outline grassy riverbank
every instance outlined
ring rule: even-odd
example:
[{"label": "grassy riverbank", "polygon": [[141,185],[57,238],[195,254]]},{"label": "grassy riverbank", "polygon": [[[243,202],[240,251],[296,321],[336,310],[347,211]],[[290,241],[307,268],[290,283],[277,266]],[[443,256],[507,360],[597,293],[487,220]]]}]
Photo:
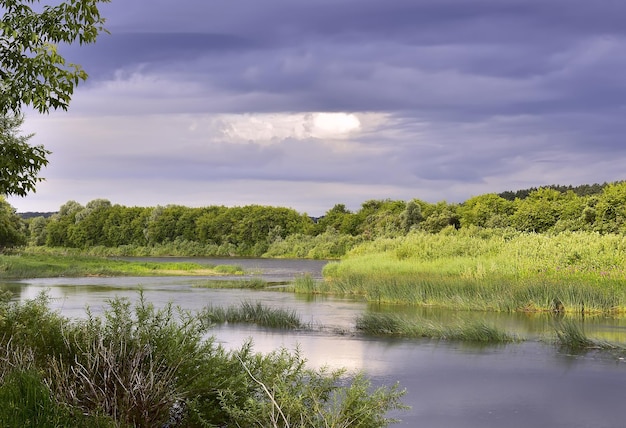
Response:
[{"label": "grassy riverbank", "polygon": [[551,235],[498,230],[464,229],[460,230],[446,229],[442,233],[432,234],[416,231],[402,237],[376,240],[356,247],[340,262],[328,264],[324,270],[325,281],[315,284],[305,280],[296,281],[296,291],[358,296],[373,302],[397,303],[446,307],[471,310],[514,311],[605,312],[626,312],[626,238],[620,235],[601,235],[593,233],[569,232]]},{"label": "grassy riverbank", "polygon": [[150,262],[126,261],[94,256],[53,254],[22,253],[9,255],[0,255],[0,279],[9,279],[55,277],[64,276],[69,277],[92,276],[176,276],[187,275],[192,276],[231,275],[242,274],[243,270],[239,267],[230,265],[221,265],[211,266],[186,262]]}]

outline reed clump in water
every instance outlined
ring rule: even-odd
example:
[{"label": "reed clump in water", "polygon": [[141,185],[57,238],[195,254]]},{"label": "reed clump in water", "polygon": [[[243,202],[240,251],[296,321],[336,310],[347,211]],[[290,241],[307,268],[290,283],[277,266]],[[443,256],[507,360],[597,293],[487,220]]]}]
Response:
[{"label": "reed clump in water", "polygon": [[259,290],[267,288],[271,286],[279,285],[285,283],[269,282],[261,278],[253,278],[249,279],[233,280],[216,279],[212,279],[192,285],[195,288],[224,289],[250,289]]},{"label": "reed clump in water", "polygon": [[254,303],[246,301],[237,306],[230,306],[226,307],[212,306],[205,307],[198,315],[199,319],[208,324],[241,323],[255,324],[263,327],[289,329],[298,329],[306,327],[298,315],[294,310],[288,310],[281,308],[274,308],[268,307],[259,302]]},{"label": "reed clump in water", "polygon": [[490,343],[499,343],[512,342],[519,339],[495,327],[482,322],[475,322],[460,321],[454,324],[442,324],[423,319],[409,319],[396,314],[378,313],[367,313],[358,317],[356,323],[356,330],[369,335],[414,338],[420,337],[458,341]]},{"label": "reed clump in water", "polygon": [[605,341],[596,340],[587,336],[580,322],[577,322],[573,320],[562,319],[555,323],[554,328],[556,335],[556,343],[561,347],[573,351],[581,351],[593,349],[626,351],[626,349],[622,346]]}]

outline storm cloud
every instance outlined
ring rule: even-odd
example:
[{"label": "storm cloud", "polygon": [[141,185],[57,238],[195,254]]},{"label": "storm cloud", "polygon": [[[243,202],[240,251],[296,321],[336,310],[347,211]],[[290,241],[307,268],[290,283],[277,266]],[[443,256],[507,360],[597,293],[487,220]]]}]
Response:
[{"label": "storm cloud", "polygon": [[61,47],[63,55],[84,67],[91,78],[76,91],[69,112],[56,112],[44,117],[28,112],[24,131],[37,133],[31,141],[54,151],[36,194],[9,200],[20,211],[53,211],[70,198],[82,203],[105,197],[117,204],[151,206],[175,203],[189,206],[263,204],[291,207],[318,216],[339,202],[355,210],[366,200],[383,198],[459,202],[474,195],[551,184],[583,184],[624,179],[626,91],[626,3],[604,0],[591,3],[577,0],[333,0],[305,1],[279,0],[180,1],[138,0],[102,5],[110,35],[103,35],[95,45]]}]

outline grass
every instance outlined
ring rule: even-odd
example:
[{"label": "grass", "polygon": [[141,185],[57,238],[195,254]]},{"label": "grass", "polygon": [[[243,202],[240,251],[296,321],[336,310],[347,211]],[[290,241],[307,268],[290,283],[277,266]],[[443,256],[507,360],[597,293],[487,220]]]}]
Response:
[{"label": "grass", "polygon": [[556,323],[554,327],[556,335],[556,344],[563,348],[572,351],[581,351],[593,349],[608,350],[618,350],[626,352],[626,348],[606,341],[596,340],[587,336],[581,324],[572,320],[564,319]]},{"label": "grass", "polygon": [[423,319],[410,319],[394,314],[367,313],[358,317],[356,323],[356,329],[365,334],[376,336],[384,336],[410,338],[430,338],[457,341],[491,343],[504,343],[518,340],[519,339],[495,327],[482,322],[459,322],[454,325],[442,324]]},{"label": "grass", "polygon": [[290,283],[281,281],[267,281],[258,277],[248,279],[232,280],[212,279],[198,284],[194,284],[193,287],[197,288],[220,289],[242,289],[261,290],[278,286],[286,286]]},{"label": "grass", "polygon": [[243,269],[237,266],[227,265],[210,266],[186,262],[139,262],[118,260],[101,257],[74,255],[28,254],[17,254],[13,255],[0,255],[0,279],[10,279],[65,276],[69,277],[92,276],[179,276],[183,275],[192,276],[230,275],[243,274]]},{"label": "grass", "polygon": [[478,310],[507,311],[552,311],[556,309],[563,312],[608,313],[626,312],[626,288],[622,285],[626,275],[626,238],[621,236],[570,232],[551,235],[545,235],[497,230],[462,229],[458,231],[447,229],[438,235],[415,231],[404,237],[379,239],[355,248],[340,262],[329,263],[324,270],[325,281],[316,287],[316,292],[323,293],[358,296],[372,302],[399,303]]},{"label": "grass", "polygon": [[246,302],[242,302],[240,306],[219,307],[209,306],[205,308],[200,312],[199,316],[202,321],[207,324],[242,323],[249,323],[258,325],[263,327],[289,329],[300,329],[306,327],[295,311],[278,308],[270,308],[259,303]]}]

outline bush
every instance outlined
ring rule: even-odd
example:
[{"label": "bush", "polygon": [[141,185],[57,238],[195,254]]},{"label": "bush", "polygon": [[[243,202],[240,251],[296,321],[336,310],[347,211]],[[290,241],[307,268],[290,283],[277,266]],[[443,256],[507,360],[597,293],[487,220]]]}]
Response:
[{"label": "bush", "polygon": [[[160,310],[146,302],[141,293],[138,303],[132,307],[127,299],[112,299],[102,317],[94,317],[91,313],[82,321],[69,320],[50,310],[45,295],[23,303],[0,300],[0,419],[0,426],[85,426],[146,427],[267,426],[294,427],[347,426],[377,428],[393,422],[385,417],[386,411],[402,407],[400,400],[404,392],[397,385],[373,389],[363,375],[347,376],[343,371],[329,372],[309,369],[297,351],[292,354],[284,349],[265,355],[254,353],[250,343],[245,343],[239,351],[228,352],[214,343],[199,315],[174,310],[171,304]],[[256,314],[257,308],[252,305],[248,308]]]}]

